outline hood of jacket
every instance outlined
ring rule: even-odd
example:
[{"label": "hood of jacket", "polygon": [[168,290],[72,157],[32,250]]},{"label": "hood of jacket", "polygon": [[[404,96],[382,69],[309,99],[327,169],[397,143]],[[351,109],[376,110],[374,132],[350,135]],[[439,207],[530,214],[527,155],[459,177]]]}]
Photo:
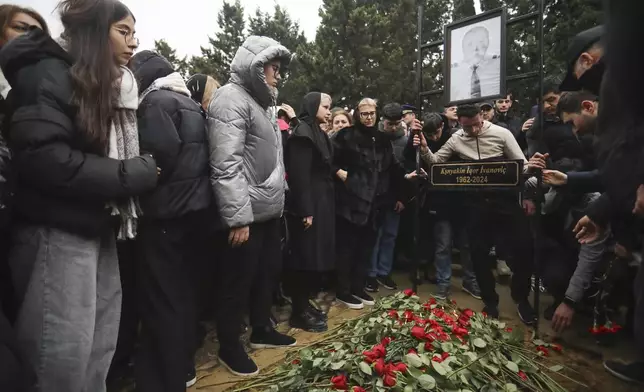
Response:
[{"label": "hood of jacket", "polygon": [[133,73],[138,83],[139,91],[144,91],[150,87],[154,81],[169,75],[175,72],[171,63],[158,53],[148,50],[139,52],[133,56],[128,66]]},{"label": "hood of jacket", "polygon": [[15,78],[18,70],[25,66],[36,63],[43,59],[52,58],[60,59],[72,66],[73,60],[67,52],[47,34],[40,29],[34,28],[28,33],[12,40],[2,47],[0,51],[0,67],[9,85],[15,85],[16,81]]},{"label": "hood of jacket", "polygon": [[231,63],[231,76],[230,81],[241,86],[248,91],[253,97],[263,108],[269,108],[277,98],[276,92],[266,82],[266,77],[264,71],[265,64],[273,60],[278,59],[282,62],[282,67],[287,66],[290,61],[290,53],[288,49],[271,38],[258,36],[249,36],[237,51]]},{"label": "hood of jacket", "polygon": [[184,80],[178,72],[175,72],[171,64],[162,56],[158,53],[146,50],[138,53],[132,59],[129,66],[138,82],[140,91],[139,102],[143,101],[146,96],[153,91],[160,90],[169,90],[186,96],[191,98],[191,93]]}]

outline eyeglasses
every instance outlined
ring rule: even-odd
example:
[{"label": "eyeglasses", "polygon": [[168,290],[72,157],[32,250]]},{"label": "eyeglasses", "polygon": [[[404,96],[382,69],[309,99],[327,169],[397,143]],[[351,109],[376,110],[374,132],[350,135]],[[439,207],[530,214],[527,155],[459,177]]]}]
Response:
[{"label": "eyeglasses", "polygon": [[11,25],[10,28],[16,31],[23,32],[21,33],[26,33],[30,31],[31,29],[39,27],[35,25],[31,25],[21,22],[14,24]]},{"label": "eyeglasses", "polygon": [[360,116],[364,118],[373,117],[377,116],[376,115],[376,112],[360,112]]},{"label": "eyeglasses", "polygon": [[126,45],[133,44],[138,47],[140,42],[138,38],[134,36],[134,32],[130,32],[122,29],[116,28],[116,31],[123,36],[125,41]]}]

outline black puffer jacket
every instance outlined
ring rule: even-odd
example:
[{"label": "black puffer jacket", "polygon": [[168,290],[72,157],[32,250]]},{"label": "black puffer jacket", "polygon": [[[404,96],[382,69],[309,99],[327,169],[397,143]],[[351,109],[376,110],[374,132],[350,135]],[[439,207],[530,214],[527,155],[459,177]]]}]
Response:
[{"label": "black puffer jacket", "polygon": [[209,155],[206,137],[206,124],[205,115],[200,106],[193,101],[182,77],[174,71],[171,64],[163,57],[153,52],[143,51],[133,57],[130,66],[139,84],[139,89],[142,100],[137,113],[141,150],[152,153],[155,157],[161,170],[158,186],[155,190],[140,197],[140,202],[145,218],[167,219],[179,217],[191,212],[200,211],[210,207],[213,199],[212,190],[209,181]]},{"label": "black puffer jacket", "polygon": [[530,151],[531,156],[536,152],[549,154],[549,167],[555,170],[564,172],[579,171],[589,171],[595,169],[595,162],[593,148],[593,140],[592,136],[579,136],[574,133],[571,126],[553,118],[544,119],[543,137],[539,135],[538,126],[538,117],[527,134],[531,146]]},{"label": "black puffer jacket", "polygon": [[385,209],[394,209],[396,200],[404,200],[405,188],[404,180],[405,170],[395,157],[391,136],[379,131],[377,124],[373,127],[368,128],[361,124],[356,110],[354,121],[356,125],[341,130],[332,138],[334,149],[334,172],[338,169],[342,169],[348,172],[347,180],[343,183],[339,182],[336,186],[336,213],[343,218],[357,225],[364,225],[371,222],[378,226],[376,220]]},{"label": "black puffer jacket", "polygon": [[13,153],[12,167],[16,176],[14,211],[19,221],[54,227],[92,238],[114,223],[106,206],[109,201],[136,195],[154,188],[157,180],[156,163],[151,156],[138,157],[127,160],[117,160],[106,157],[105,148],[89,142],[75,124],[78,107],[73,104],[72,82],[69,71],[73,61],[65,51],[46,34],[37,28],[28,34],[11,41],[0,50],[0,65],[8,82],[13,87],[9,97],[11,118],[8,141]]}]

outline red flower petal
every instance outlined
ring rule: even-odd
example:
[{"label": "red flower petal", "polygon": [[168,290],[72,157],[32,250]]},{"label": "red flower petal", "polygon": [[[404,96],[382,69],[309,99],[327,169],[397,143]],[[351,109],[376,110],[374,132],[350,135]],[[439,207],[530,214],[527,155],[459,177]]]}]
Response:
[{"label": "red flower petal", "polygon": [[405,289],[407,290],[403,290],[405,291],[403,292],[405,296],[410,297],[416,294],[414,292],[412,289]]},{"label": "red flower petal", "polygon": [[346,390],[348,389],[347,380],[345,375],[338,375],[331,378],[331,382],[334,386],[335,389],[340,390]]},{"label": "red flower petal", "polygon": [[374,366],[374,368],[377,374],[381,376],[385,373],[385,369],[386,369],[384,360],[383,358],[379,358],[376,362]]},{"label": "red flower petal", "polygon": [[396,378],[392,376],[388,375],[385,375],[383,379],[383,381],[384,385],[388,387],[392,387],[396,385]]}]

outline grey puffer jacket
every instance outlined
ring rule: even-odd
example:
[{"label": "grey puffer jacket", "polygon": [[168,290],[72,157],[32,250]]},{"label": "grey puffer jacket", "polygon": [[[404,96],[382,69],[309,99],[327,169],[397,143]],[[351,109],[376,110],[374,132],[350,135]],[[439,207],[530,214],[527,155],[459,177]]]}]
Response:
[{"label": "grey puffer jacket", "polygon": [[280,217],[283,212],[286,185],[281,136],[273,111],[269,111],[269,107],[275,105],[276,95],[266,82],[263,65],[272,60],[280,58],[283,67],[289,61],[290,53],[286,48],[270,38],[250,36],[237,51],[231,65],[231,78],[228,84],[217,90],[209,106],[208,134],[210,149],[211,182],[222,221],[229,228],[239,227]]}]

